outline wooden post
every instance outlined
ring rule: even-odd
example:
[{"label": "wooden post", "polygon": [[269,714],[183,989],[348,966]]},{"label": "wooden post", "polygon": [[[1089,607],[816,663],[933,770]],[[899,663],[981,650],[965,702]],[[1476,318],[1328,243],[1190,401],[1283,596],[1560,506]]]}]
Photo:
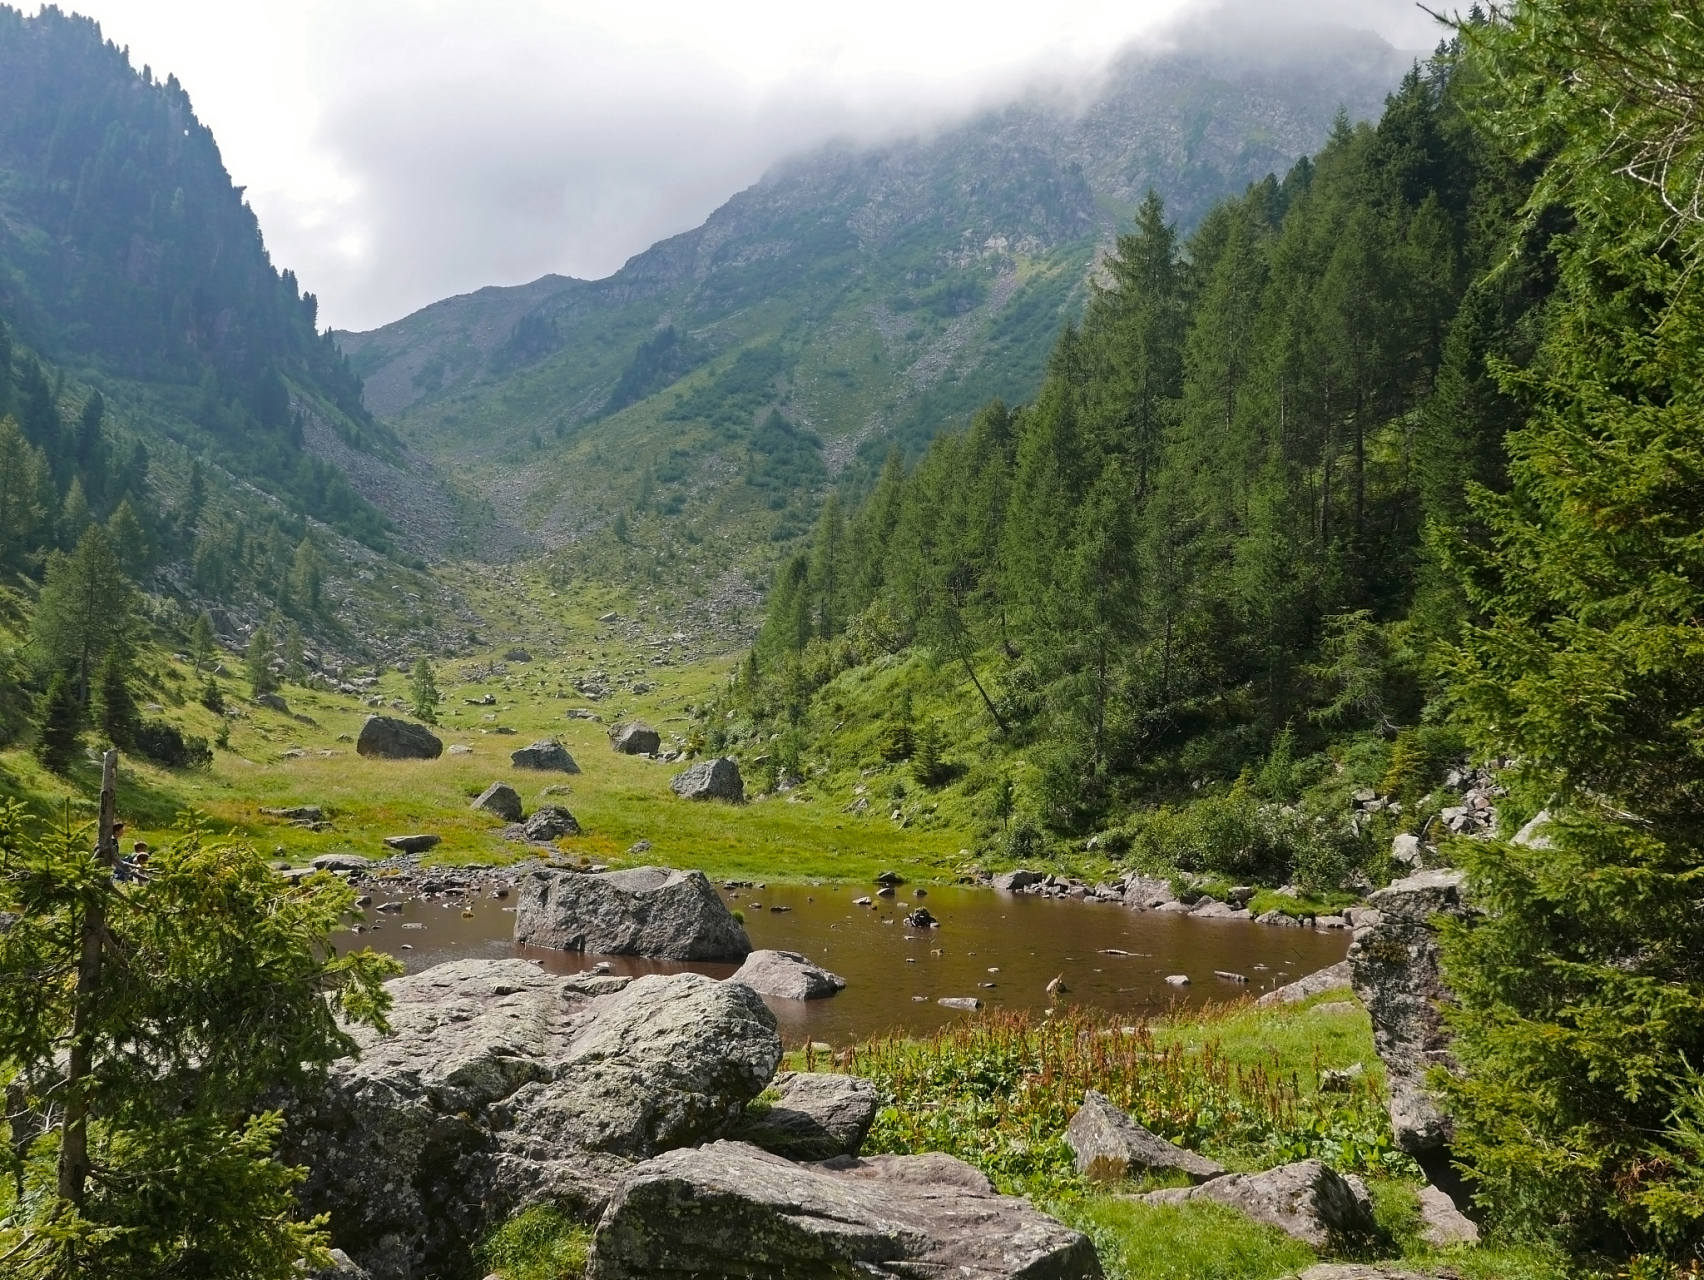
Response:
[{"label": "wooden post", "polygon": [[[66,1084],[65,1116],[58,1168],[58,1192],[60,1199],[82,1209],[89,1170],[87,1135],[88,1103],[86,1088],[92,1065],[95,1009],[98,999],[106,920],[100,892],[104,892],[104,885],[86,908],[83,921]],[[116,864],[118,852],[115,834],[117,750],[109,750],[104,754],[96,859],[109,874]]]}]

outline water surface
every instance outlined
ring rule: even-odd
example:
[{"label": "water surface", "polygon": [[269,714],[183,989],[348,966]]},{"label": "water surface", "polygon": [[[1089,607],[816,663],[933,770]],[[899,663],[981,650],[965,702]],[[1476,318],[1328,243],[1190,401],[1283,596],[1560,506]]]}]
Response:
[{"label": "water surface", "polygon": [[[834,998],[807,1002],[769,1000],[789,1046],[811,1039],[838,1045],[893,1029],[919,1034],[966,1015],[935,1003],[942,997],[980,998],[986,1008],[1041,1011],[1068,1000],[1135,1019],[1174,1007],[1269,989],[1342,960],[1350,939],[1345,931],[1317,931],[1131,910],[1119,905],[1003,894],[987,888],[933,887],[920,897],[909,885],[865,909],[852,901],[874,891],[858,887],[789,885],[721,891],[729,905],[742,911],[754,946],[797,951],[847,979],[848,987]],[[367,912],[378,929],[351,939],[400,956],[411,972],[453,959],[525,957],[557,972],[575,972],[602,961],[621,975],[694,971],[722,979],[738,966],[674,962],[515,947],[512,940],[514,896],[472,899],[472,918],[463,918],[464,902],[407,901],[401,912]],[[921,905],[940,921],[939,928],[910,928],[901,917]],[[1068,993],[1050,998],[1044,987],[1061,975]],[[1242,974],[1245,986],[1215,976],[1215,970]],[[1167,985],[1167,975],[1188,974],[1188,987]]]}]

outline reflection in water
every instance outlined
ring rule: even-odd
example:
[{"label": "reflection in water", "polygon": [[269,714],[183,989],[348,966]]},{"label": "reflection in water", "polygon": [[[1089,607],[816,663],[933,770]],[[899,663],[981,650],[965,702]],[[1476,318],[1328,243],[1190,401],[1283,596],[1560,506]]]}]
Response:
[{"label": "reflection in water", "polygon": [[[964,1015],[936,1004],[943,997],[976,997],[989,1008],[1044,1010],[1063,1000],[1135,1017],[1275,987],[1343,959],[1350,937],[1343,931],[1315,931],[1129,910],[1117,905],[1003,894],[987,889],[932,887],[923,898],[906,886],[867,909],[851,901],[871,891],[859,887],[790,885],[725,892],[728,904],[742,911],[754,946],[797,951],[846,978],[849,986],[835,998],[808,1002],[769,1000],[789,1046],[811,1039],[838,1045],[893,1029],[922,1033]],[[575,972],[603,961],[616,973],[635,975],[692,970],[722,979],[737,967],[556,952],[512,945],[513,898],[472,900],[472,918],[462,917],[463,903],[407,902],[401,912],[367,912],[377,931],[343,938],[397,954],[412,972],[453,959],[524,956],[553,971]],[[926,905],[941,927],[916,929],[901,918],[917,905]],[[1067,992],[1056,1000],[1044,990],[1051,979],[1062,975]],[[1192,984],[1180,989],[1164,982],[1172,974],[1188,974]],[[1214,976],[1221,970],[1247,976],[1247,987]]]}]

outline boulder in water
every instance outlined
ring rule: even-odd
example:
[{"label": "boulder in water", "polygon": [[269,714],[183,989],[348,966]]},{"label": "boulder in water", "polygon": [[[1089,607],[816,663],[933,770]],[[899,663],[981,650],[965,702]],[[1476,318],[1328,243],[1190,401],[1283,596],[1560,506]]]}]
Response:
[{"label": "boulder in water", "polygon": [[761,994],[783,999],[810,1000],[834,996],[847,985],[844,979],[816,965],[800,953],[780,950],[757,950],[751,952],[740,969],[727,980],[745,983]]},{"label": "boulder in water", "polygon": [[604,954],[635,955],[686,961],[741,962],[753,951],[745,931],[701,872],[647,867],[597,874],[549,870],[532,871],[521,876],[514,934],[517,944]]}]

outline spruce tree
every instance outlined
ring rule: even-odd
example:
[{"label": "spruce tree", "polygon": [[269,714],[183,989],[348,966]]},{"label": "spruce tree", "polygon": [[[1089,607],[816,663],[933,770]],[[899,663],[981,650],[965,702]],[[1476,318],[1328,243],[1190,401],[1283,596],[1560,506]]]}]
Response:
[{"label": "spruce tree", "polygon": [[134,592],[123,572],[106,531],[98,525],[90,525],[71,554],[54,553],[48,560],[46,580],[38,601],[32,628],[32,646],[43,669],[71,673],[79,701],[87,706],[94,673],[114,645],[127,641],[134,626]]},{"label": "spruce tree", "polygon": [[213,664],[216,642],[215,631],[210,615],[204,610],[194,619],[189,632],[189,641],[190,653],[197,675],[205,667]]},{"label": "spruce tree", "polygon": [[308,675],[305,663],[304,644],[300,629],[296,624],[290,623],[286,629],[283,647],[284,667],[283,677],[285,681],[298,685],[305,683]]},{"label": "spruce tree", "polygon": [[274,649],[271,633],[265,625],[257,627],[251,638],[245,654],[244,670],[251,688],[251,696],[256,699],[278,690],[279,682],[272,668]]},{"label": "spruce tree", "polygon": [[107,654],[97,674],[94,693],[94,724],[109,745],[130,750],[135,744],[136,731],[140,723],[140,712],[129,685],[133,661],[127,646],[115,645]]},{"label": "spruce tree", "polygon": [[434,672],[428,659],[423,656],[417,660],[412,672],[410,690],[413,711],[416,717],[427,723],[436,723],[440,694],[435,682]]},{"label": "spruce tree", "polygon": [[61,671],[51,677],[38,709],[36,755],[43,765],[57,773],[66,773],[76,756],[85,718],[82,700],[78,695],[76,680]]},{"label": "spruce tree", "polygon": [[1688,97],[1663,98],[1704,71],[1704,35],[1684,6],[1614,6],[1595,0],[1575,5],[1516,5],[1507,21],[1474,33],[1500,79],[1490,124],[1550,161],[1539,199],[1565,199],[1577,227],[1561,247],[1561,286],[1537,365],[1501,378],[1529,415],[1508,441],[1512,495],[1475,494],[1473,512],[1489,532],[1488,545],[1457,544],[1473,618],[1450,662],[1460,719],[1486,754],[1516,757],[1528,790],[1545,800],[1548,820],[1526,839],[1456,844],[1479,914],[1448,937],[1445,972],[1461,1003],[1453,1019],[1462,1074],[1447,1083],[1459,1151],[1473,1168],[1486,1212],[1513,1230],[1563,1235],[1573,1244],[1694,1259],[1704,1247],[1704,953],[1699,941],[1704,864],[1704,647],[1697,621],[1704,612],[1704,355],[1704,222],[1637,170],[1648,144],[1664,150],[1667,179],[1704,175],[1704,140]]}]

